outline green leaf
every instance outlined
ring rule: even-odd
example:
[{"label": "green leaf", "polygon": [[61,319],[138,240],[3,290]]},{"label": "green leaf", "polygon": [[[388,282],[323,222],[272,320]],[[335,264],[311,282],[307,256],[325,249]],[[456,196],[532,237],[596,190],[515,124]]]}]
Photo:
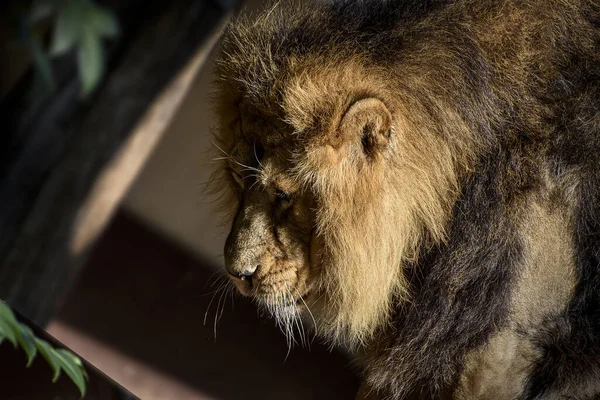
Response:
[{"label": "green leaf", "polygon": [[[13,345],[16,349],[17,345],[17,340],[14,328],[3,316],[0,316],[0,338],[4,339],[8,339]],[[1,301],[0,304],[1,306]]]},{"label": "green leaf", "polygon": [[17,347],[17,337],[16,333],[18,329],[18,323],[12,311],[8,305],[4,301],[0,300],[0,338],[7,339],[12,343],[15,348]]},{"label": "green leaf", "polygon": [[27,366],[28,367],[30,366],[35,358],[37,351],[35,343],[35,337],[33,333],[29,327],[21,323],[18,326],[17,337],[18,341],[28,357]]},{"label": "green leaf", "polygon": [[35,341],[36,346],[39,352],[42,356],[48,363],[53,371],[53,377],[52,381],[55,382],[57,381],[60,375],[61,369],[61,362],[59,358],[55,355],[55,351],[51,345],[47,342],[43,340],[36,338]]},{"label": "green leaf", "polygon": [[14,315],[14,314],[10,308],[4,301],[0,300],[0,318],[4,319],[13,329],[13,330],[17,330],[18,323]]},{"label": "green leaf", "polygon": [[65,349],[60,349],[56,351],[59,351],[75,365],[79,367],[83,375],[87,380],[88,377],[87,372],[86,372],[83,364],[80,358],[76,355],[70,351]]},{"label": "green leaf", "polygon": [[85,396],[86,386],[85,382],[86,378],[85,379],[86,374],[84,369],[80,360],[69,351],[64,349],[58,349],[53,352],[60,361],[60,365],[62,370],[68,375],[78,388],[82,396]]},{"label": "green leaf", "polygon": [[117,19],[110,10],[97,6],[93,1],[75,0],[66,0],[60,3],[57,20],[53,35],[51,54],[58,55],[65,53],[72,49],[77,48],[78,52],[78,66],[81,85],[81,96],[86,97],[96,88],[103,76],[105,64],[102,42],[102,38],[111,38],[119,35],[119,25]]},{"label": "green leaf", "polygon": [[113,38],[119,34],[119,25],[117,20],[113,13],[109,10],[98,6],[90,1],[83,1],[71,0],[63,3],[59,10],[53,37],[51,49],[51,55],[61,55],[77,45],[81,45],[84,39],[84,30],[91,30],[99,37]]},{"label": "green leaf", "polygon": [[75,1],[65,1],[59,8],[56,23],[53,34],[52,43],[50,49],[50,53],[53,55],[60,55],[65,53],[75,46],[76,43],[80,34],[80,25],[85,22],[82,17],[83,17],[82,7]]},{"label": "green leaf", "polygon": [[17,347],[17,339],[18,323],[12,311],[8,305],[4,301],[0,300],[0,337],[7,339],[12,343],[15,348]]},{"label": "green leaf", "polygon": [[0,345],[4,339],[8,339],[17,348],[17,341],[27,354],[28,359],[27,366],[30,366],[38,351],[48,363],[53,371],[53,382],[56,382],[60,376],[61,370],[65,372],[78,388],[82,397],[85,395],[86,387],[87,374],[80,358],[67,349],[55,349],[47,342],[36,337],[32,331],[28,326],[17,321],[12,311],[5,302],[0,300]]},{"label": "green leaf", "polygon": [[80,47],[78,55],[79,72],[81,81],[82,89],[81,93],[83,97],[87,96],[95,89],[103,74],[104,70],[104,60],[101,40],[97,33],[89,26],[83,29]]},{"label": "green leaf", "polygon": [[93,6],[89,9],[86,21],[90,26],[100,37],[113,38],[119,34],[119,25],[113,13],[106,9],[97,6]]}]

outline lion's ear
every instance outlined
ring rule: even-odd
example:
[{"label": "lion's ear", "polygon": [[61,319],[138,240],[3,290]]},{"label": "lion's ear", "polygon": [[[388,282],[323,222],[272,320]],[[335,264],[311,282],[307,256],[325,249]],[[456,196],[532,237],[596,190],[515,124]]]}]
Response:
[{"label": "lion's ear", "polygon": [[360,137],[360,142],[365,155],[372,156],[378,151],[382,150],[388,143],[391,131],[392,117],[386,105],[381,101],[375,98],[366,98],[356,102],[351,106],[343,117],[340,126],[340,133],[344,139],[353,141]]}]

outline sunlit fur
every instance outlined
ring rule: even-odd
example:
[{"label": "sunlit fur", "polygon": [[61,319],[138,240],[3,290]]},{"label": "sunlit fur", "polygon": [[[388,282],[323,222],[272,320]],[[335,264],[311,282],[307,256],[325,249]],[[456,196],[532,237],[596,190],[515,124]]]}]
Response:
[{"label": "sunlit fur", "polygon": [[[482,390],[498,370],[478,375],[484,362],[509,371],[511,359],[502,361],[498,348],[510,342],[532,351],[520,361],[525,365],[519,376],[505,379],[521,382],[514,390],[531,399],[549,393],[564,395],[598,393],[595,373],[574,374],[568,369],[596,371],[600,357],[600,326],[596,326],[596,299],[598,255],[592,248],[600,243],[593,232],[599,231],[600,117],[598,113],[600,68],[599,3],[592,0],[437,0],[343,0],[317,3],[282,1],[257,16],[238,18],[226,29],[217,71],[218,81],[216,151],[224,159],[214,181],[224,195],[234,216],[226,250],[228,269],[246,259],[259,266],[252,295],[275,316],[286,332],[310,311],[318,335],[355,350],[371,390],[392,398],[436,398],[451,393],[456,398]],[[283,209],[273,193],[279,187],[292,194],[292,203]],[[575,356],[578,343],[592,343],[589,356]],[[544,302],[546,288],[561,287],[548,294],[554,301]],[[581,365],[567,364],[569,356],[583,360]],[[242,292],[250,290],[239,279],[235,283]]]},{"label": "sunlit fur", "polygon": [[[326,296],[326,334],[347,344],[369,340],[380,323],[387,320],[392,303],[408,297],[402,263],[417,256],[418,247],[426,237],[439,241],[445,237],[444,226],[453,198],[456,181],[450,149],[426,126],[409,117],[404,105],[394,100],[391,95],[396,89],[383,84],[385,76],[378,77],[377,71],[370,72],[356,61],[331,65],[320,64],[318,70],[304,65],[301,75],[293,79],[283,96],[288,121],[306,144],[305,148],[295,150],[293,175],[316,195],[319,204],[315,224],[324,246],[321,261],[324,266],[318,284]],[[360,146],[350,147],[343,153],[325,144],[328,135],[335,136],[336,128],[344,112],[355,99],[364,93],[386,99],[386,104],[395,118],[389,147],[376,162],[366,162]],[[319,121],[318,132],[311,132],[311,116],[329,115],[329,120]],[[432,160],[423,157],[425,149],[440,156]],[[419,136],[420,140],[412,140],[412,135]]]}]

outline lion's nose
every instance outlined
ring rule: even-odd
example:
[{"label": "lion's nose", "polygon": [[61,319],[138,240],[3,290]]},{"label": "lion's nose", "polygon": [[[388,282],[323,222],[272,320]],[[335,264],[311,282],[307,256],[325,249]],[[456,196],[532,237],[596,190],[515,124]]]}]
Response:
[{"label": "lion's nose", "polygon": [[246,282],[250,289],[254,288],[253,287],[253,281],[252,277],[253,277],[258,268],[258,265],[250,266],[238,269],[236,268],[227,268],[230,275],[240,279],[242,281]]},{"label": "lion's nose", "polygon": [[247,281],[251,289],[253,286],[252,275],[253,277],[255,270],[256,272],[257,267],[253,267],[255,268],[251,268],[242,272],[239,277],[242,281]]},{"label": "lion's nose", "polygon": [[244,269],[238,274],[239,278],[243,280],[251,278],[255,273],[258,268],[258,266],[255,266],[247,268]]},{"label": "lion's nose", "polygon": [[236,265],[237,263],[226,263],[226,268],[228,273],[243,280],[252,277],[256,272],[258,268],[258,265]]}]

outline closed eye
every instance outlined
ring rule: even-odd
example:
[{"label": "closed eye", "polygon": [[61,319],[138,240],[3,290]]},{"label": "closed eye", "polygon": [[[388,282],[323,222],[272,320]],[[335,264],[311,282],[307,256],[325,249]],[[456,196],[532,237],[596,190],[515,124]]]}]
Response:
[{"label": "closed eye", "polygon": [[290,202],[292,199],[291,194],[282,190],[278,189],[277,189],[275,193],[276,197],[280,200]]}]

